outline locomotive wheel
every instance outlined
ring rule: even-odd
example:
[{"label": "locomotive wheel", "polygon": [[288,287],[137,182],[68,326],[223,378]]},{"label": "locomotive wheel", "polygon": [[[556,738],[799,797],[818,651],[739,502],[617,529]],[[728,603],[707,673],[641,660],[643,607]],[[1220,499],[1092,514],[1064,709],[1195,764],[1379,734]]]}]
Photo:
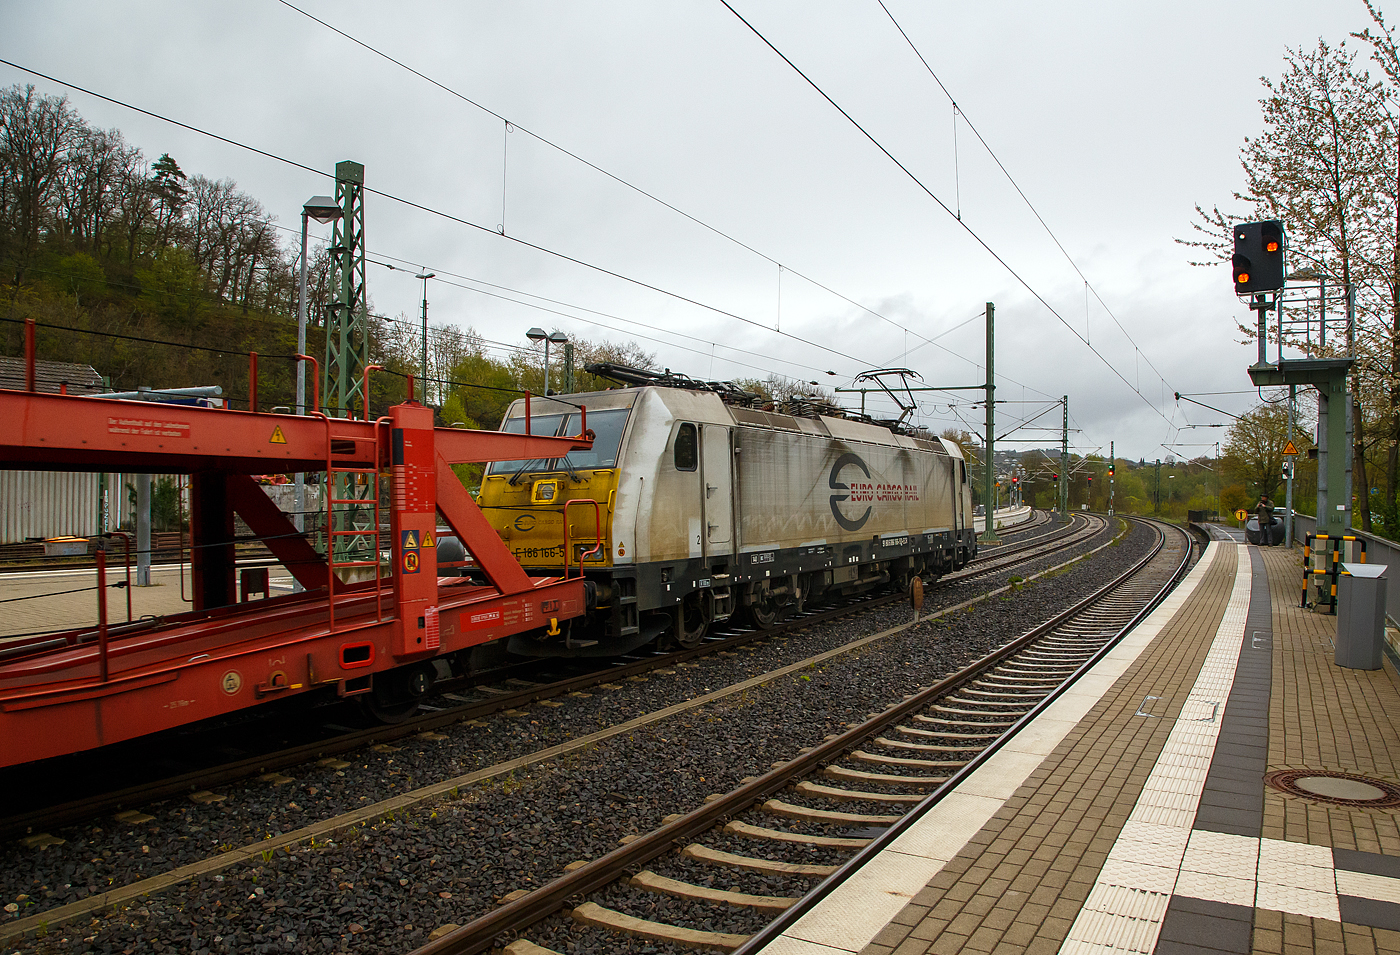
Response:
[{"label": "locomotive wheel", "polygon": [[760,630],[770,630],[776,623],[781,609],[770,593],[764,592],[751,603],[748,608],[750,618],[756,628]]},{"label": "locomotive wheel", "polygon": [[419,663],[377,674],[371,692],[360,699],[368,715],[381,722],[391,724],[403,722],[417,713],[421,700],[429,691],[435,678],[436,673],[431,663]]},{"label": "locomotive wheel", "polygon": [[692,593],[683,599],[675,614],[675,641],[681,648],[690,649],[700,645],[708,628],[709,621],[705,616],[701,593]]}]

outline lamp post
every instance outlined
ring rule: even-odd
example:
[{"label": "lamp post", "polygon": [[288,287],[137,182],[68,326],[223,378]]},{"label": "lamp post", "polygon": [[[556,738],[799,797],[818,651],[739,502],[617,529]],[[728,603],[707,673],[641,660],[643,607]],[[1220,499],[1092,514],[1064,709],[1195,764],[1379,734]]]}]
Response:
[{"label": "lamp post", "polygon": [[537,327],[533,327],[527,331],[526,335],[528,339],[534,342],[545,341],[545,363],[544,367],[545,375],[545,384],[544,391],[546,395],[548,391],[548,334],[541,328]]},{"label": "lamp post", "polygon": [[549,365],[548,357],[549,353],[548,348],[549,344],[562,345],[568,342],[568,338],[562,332],[556,331],[549,335],[546,341],[546,378],[545,382],[546,388],[546,396],[549,395],[548,381]]},{"label": "lamp post", "polygon": [[[301,218],[301,252],[299,282],[298,317],[298,354],[306,354],[308,219],[314,219],[322,225],[343,217],[343,211],[333,198],[328,196],[313,196],[304,203]],[[305,489],[305,474],[299,471],[295,476],[295,526],[299,532],[304,531]],[[298,415],[305,415],[305,363],[298,360],[296,372],[296,410]],[[298,591],[302,589],[299,583],[294,587]]]},{"label": "lamp post", "polygon": [[544,386],[543,393],[546,397],[550,394],[549,385],[549,356],[550,344],[562,344],[568,341],[567,337],[561,332],[556,331],[551,334],[538,327],[533,327],[526,332],[528,339],[537,342],[544,341]]},{"label": "lamp post", "polygon": [[435,277],[435,273],[428,272],[426,269],[413,277],[423,281],[422,316],[422,327],[420,377],[424,403],[428,404],[428,385],[427,381],[428,367],[427,357],[428,353],[428,328],[427,319],[428,303],[426,291],[426,284],[427,280]]}]

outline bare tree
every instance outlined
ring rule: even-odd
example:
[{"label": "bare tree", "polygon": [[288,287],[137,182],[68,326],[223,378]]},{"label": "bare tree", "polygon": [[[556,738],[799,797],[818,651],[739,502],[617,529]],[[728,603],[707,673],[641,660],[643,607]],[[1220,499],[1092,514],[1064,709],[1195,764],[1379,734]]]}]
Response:
[{"label": "bare tree", "polygon": [[16,238],[14,282],[20,283],[38,245],[41,233],[48,219],[49,203],[61,172],[65,156],[82,122],[64,98],[36,95],[33,85],[0,90],[0,212],[8,233]]},{"label": "bare tree", "polygon": [[1229,479],[1251,486],[1256,494],[1274,497],[1281,481],[1283,451],[1288,440],[1286,408],[1281,404],[1262,404],[1241,416],[1231,428],[1223,448],[1224,458],[1222,465]]}]

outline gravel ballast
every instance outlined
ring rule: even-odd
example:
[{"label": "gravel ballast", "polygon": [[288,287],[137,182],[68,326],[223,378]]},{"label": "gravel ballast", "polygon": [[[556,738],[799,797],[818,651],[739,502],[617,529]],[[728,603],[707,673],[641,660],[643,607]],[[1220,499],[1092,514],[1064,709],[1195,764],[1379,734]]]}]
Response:
[{"label": "gravel ballast", "polygon": [[[654,829],[668,813],[687,810],[755,775],[1006,642],[1126,568],[1149,545],[1152,533],[1137,527],[1124,541],[1043,580],[809,668],[542,766],[538,766],[333,839],[179,885],[112,916],[57,927],[52,935],[10,946],[10,950],[55,951],[292,951],[408,950],[443,923],[470,921],[511,890],[533,888],[557,876],[569,862],[605,855],[624,836]],[[672,673],[563,699],[564,707],[532,706],[523,716],[493,716],[484,727],[454,726],[437,742],[414,739],[354,756],[343,769],[315,766],[285,771],[294,781],[281,785],[254,781],[221,788],[225,801],[204,806],[174,799],[144,809],[155,818],[136,826],[113,822],[58,832],[68,843],[37,851],[12,842],[1,854],[0,895],[19,910],[1,918],[22,917],[261,838],[263,834],[285,832],[429,782],[488,766],[746,679],[908,620],[909,610],[897,604],[775,639],[746,652],[705,658]],[[705,842],[734,851],[799,861],[838,860],[827,852],[715,834]],[[759,894],[789,895],[791,880],[725,872],[716,885]],[[1001,584],[985,579],[931,587],[927,609],[955,604]],[[651,863],[652,870],[694,883],[717,876],[709,866],[672,856]],[[870,803],[842,804],[842,811],[898,814],[898,810]],[[646,893],[657,905],[694,906]],[[558,930],[592,935],[561,920]],[[789,791],[780,798],[799,804],[804,800]],[[773,828],[800,828],[768,819]]]}]

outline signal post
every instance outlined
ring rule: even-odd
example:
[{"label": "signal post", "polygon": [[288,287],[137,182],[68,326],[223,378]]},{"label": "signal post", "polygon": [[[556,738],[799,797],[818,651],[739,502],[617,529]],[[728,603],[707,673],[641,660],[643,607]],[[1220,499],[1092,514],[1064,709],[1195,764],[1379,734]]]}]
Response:
[{"label": "signal post", "polygon": [[[1235,291],[1239,296],[1250,295],[1250,307],[1257,315],[1258,361],[1247,370],[1255,386],[1286,386],[1311,385],[1318,390],[1318,428],[1319,466],[1317,501],[1317,534],[1342,535],[1350,525],[1351,495],[1351,458],[1348,439],[1350,399],[1347,380],[1354,358],[1324,359],[1312,358],[1285,360],[1282,355],[1282,294],[1285,289],[1285,237],[1282,221],[1266,221],[1240,224],[1234,227],[1234,253],[1231,260]],[[1276,363],[1268,363],[1268,313],[1278,312],[1278,355]]]}]

